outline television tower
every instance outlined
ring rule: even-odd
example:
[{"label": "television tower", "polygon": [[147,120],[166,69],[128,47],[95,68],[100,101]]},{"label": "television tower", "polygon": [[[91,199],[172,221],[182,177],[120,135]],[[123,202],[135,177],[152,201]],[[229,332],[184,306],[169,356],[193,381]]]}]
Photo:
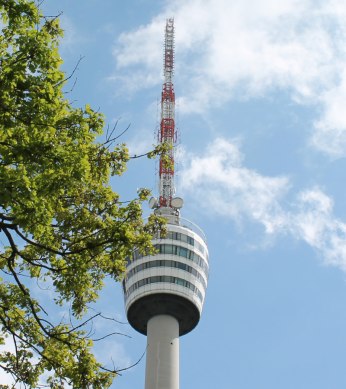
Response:
[{"label": "television tower", "polygon": [[179,389],[179,336],[187,334],[199,323],[206,292],[209,268],[208,259],[208,250],[204,234],[201,229],[191,222],[180,217],[180,211],[184,201],[179,197],[174,197],[174,148],[176,140],[175,119],[175,96],[173,83],[174,61],[174,18],[166,20],[164,51],[164,80],[161,97],[161,121],[158,139],[161,144],[165,143],[172,147],[160,156],[159,171],[159,199],[151,198],[149,204],[156,214],[167,219],[167,235],[162,238],[158,236],[153,239],[153,243],[157,250],[156,255],[143,255],[137,251],[134,252],[132,260],[128,262],[123,286],[126,312],[128,321],[134,329],[147,336],[146,367],[145,389]]}]

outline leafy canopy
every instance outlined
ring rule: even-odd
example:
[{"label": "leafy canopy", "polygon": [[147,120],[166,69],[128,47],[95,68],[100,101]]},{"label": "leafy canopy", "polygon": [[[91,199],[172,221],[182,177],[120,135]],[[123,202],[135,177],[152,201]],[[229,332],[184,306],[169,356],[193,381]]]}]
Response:
[{"label": "leafy canopy", "polygon": [[120,280],[124,272],[126,259],[135,248],[144,251],[154,250],[151,244],[152,235],[163,227],[161,220],[153,216],[144,224],[142,217],[141,202],[149,196],[148,190],[141,190],[137,199],[125,204],[119,202],[119,195],[112,190],[109,183],[110,176],[122,175],[129,159],[128,149],[122,144],[116,146],[110,136],[102,143],[96,141],[104,129],[104,117],[90,107],[74,108],[66,98],[63,91],[67,76],[59,68],[62,62],[58,50],[58,42],[62,34],[57,18],[45,18],[33,0],[0,0],[0,176],[0,268],[2,272],[0,287],[0,343],[12,342],[14,351],[0,352],[0,367],[29,389],[38,387],[42,374],[48,375],[47,385],[52,388],[61,388],[65,382],[76,388],[108,388],[117,372],[113,369],[106,369],[98,363],[91,351],[93,343],[82,324],[74,328],[69,321],[53,323],[38,299],[33,296],[32,285],[38,281],[49,283],[57,305],[71,307],[72,316],[80,320],[89,321],[88,304],[95,301],[106,277]]}]

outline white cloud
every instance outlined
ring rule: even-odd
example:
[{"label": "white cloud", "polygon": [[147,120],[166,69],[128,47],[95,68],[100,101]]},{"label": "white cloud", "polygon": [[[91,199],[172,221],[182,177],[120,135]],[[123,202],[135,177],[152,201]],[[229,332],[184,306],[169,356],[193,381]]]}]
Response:
[{"label": "white cloud", "polygon": [[285,220],[285,216],[279,205],[279,201],[289,188],[289,182],[287,177],[265,177],[254,171],[242,166],[242,157],[238,145],[222,139],[216,139],[208,148],[206,154],[202,157],[192,156],[181,174],[181,185],[183,190],[190,191],[207,207],[211,208],[221,215],[230,217],[238,221],[245,217],[261,222],[268,233],[273,233]]},{"label": "white cloud", "polygon": [[[166,16],[175,16],[177,62],[176,67],[181,85],[180,91],[181,112],[202,112],[216,105],[222,104],[232,98],[241,99],[261,96],[279,88],[290,92],[292,99],[299,104],[321,106],[323,110],[322,116],[316,119],[316,126],[312,144],[319,149],[336,156],[346,155],[346,117],[339,108],[343,103],[346,90],[344,71],[346,64],[346,29],[345,24],[346,4],[336,0],[315,1],[307,0],[262,0],[258,1],[244,0],[196,0],[186,1],[176,0],[170,2],[166,9],[149,24],[131,32],[122,34],[114,51],[120,74],[132,90],[160,83],[159,77],[162,53],[163,24]],[[135,68],[131,65],[141,65]]]},{"label": "white cloud", "polygon": [[346,271],[346,224],[336,218],[333,214],[333,200],[318,188],[311,188],[298,194],[294,203],[289,204],[286,197],[290,188],[290,180],[286,177],[268,177],[243,166],[243,159],[237,143],[227,141],[223,139],[217,139],[209,147],[203,156],[185,155],[186,163],[182,172],[181,186],[180,190],[188,196],[193,196],[194,202],[211,212],[232,219],[237,222],[244,218],[262,225],[267,236],[275,236],[281,234],[289,234],[295,238],[305,242],[319,253],[327,264],[332,264]]},{"label": "white cloud", "polygon": [[323,257],[326,263],[337,266],[346,272],[346,224],[336,218],[333,214],[333,200],[329,197],[318,188],[314,188],[306,191],[299,194],[298,202],[298,211],[291,215],[291,221],[290,228],[293,235],[303,240],[319,252]]},{"label": "white cloud", "polygon": [[[125,87],[127,92],[131,92],[141,88],[156,84],[160,82],[158,75],[162,73],[162,32],[164,28],[165,19],[156,18],[149,25],[139,27],[137,30],[130,33],[124,33],[119,36],[117,45],[113,50],[113,55],[115,56],[117,64],[117,71],[110,79],[122,81]],[[141,71],[132,71],[124,76],[119,76],[119,72],[129,70],[128,68],[134,65],[140,65]]]},{"label": "white cloud", "polygon": [[344,107],[346,99],[346,70],[340,73],[340,81],[336,86],[326,91],[322,94],[321,99],[324,104],[324,115],[316,122],[315,126],[317,130],[312,138],[312,143],[318,148],[334,157],[343,156],[346,154],[346,111]]}]

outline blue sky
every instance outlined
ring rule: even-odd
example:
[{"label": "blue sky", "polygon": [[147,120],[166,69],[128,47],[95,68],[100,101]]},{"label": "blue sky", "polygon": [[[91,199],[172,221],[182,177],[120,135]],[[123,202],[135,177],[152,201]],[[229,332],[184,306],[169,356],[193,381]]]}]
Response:
[{"label": "blue sky", "polygon": [[[71,72],[79,58],[83,57],[75,74],[76,84],[69,96],[76,106],[88,103],[104,112],[110,126],[118,120],[119,131],[131,125],[122,140],[128,144],[133,155],[148,151],[155,141],[162,76],[163,32],[166,18],[174,16],[176,31],[176,57],[175,86],[177,102],[177,123],[181,135],[178,159],[177,192],[186,201],[181,215],[200,225],[207,235],[210,254],[211,270],[204,312],[199,327],[181,339],[181,388],[218,389],[344,389],[346,385],[345,363],[346,357],[346,196],[346,111],[344,105],[346,94],[346,3],[341,0],[256,0],[173,0],[169,1],[131,0],[124,2],[86,0],[76,1],[58,0],[43,4],[49,15],[64,11],[61,18],[65,34],[61,47],[65,71]],[[114,325],[115,330],[131,335],[131,339],[119,336],[97,346],[96,353],[103,359],[121,368],[135,362],[144,351],[146,339],[126,325]],[[149,187],[155,194],[157,181],[154,162],[141,159],[132,161],[125,176],[111,182],[125,200],[135,196],[137,187]],[[125,321],[120,285],[108,282],[97,309]],[[115,380],[113,388],[128,389],[144,387],[144,361]],[[111,326],[102,322],[98,326]]]}]

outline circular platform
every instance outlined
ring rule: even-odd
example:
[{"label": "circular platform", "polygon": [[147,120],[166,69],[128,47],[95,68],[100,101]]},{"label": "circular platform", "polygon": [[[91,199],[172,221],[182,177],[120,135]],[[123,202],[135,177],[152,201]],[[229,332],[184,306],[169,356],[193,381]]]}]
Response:
[{"label": "circular platform", "polygon": [[139,332],[145,335],[147,334],[147,324],[149,319],[157,315],[169,315],[175,317],[179,323],[179,336],[184,335],[194,329],[198,323],[200,318],[200,313],[196,306],[191,302],[189,300],[177,295],[165,293],[158,293],[145,296],[137,300],[132,304],[130,306],[127,312],[127,317],[131,326]]}]

